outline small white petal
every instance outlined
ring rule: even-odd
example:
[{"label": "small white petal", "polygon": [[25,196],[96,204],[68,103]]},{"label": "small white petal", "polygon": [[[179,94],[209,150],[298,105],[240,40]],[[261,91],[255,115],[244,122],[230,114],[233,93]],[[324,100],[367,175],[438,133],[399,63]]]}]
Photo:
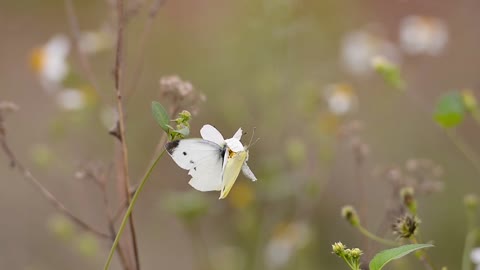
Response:
[{"label": "small white petal", "polygon": [[474,264],[480,264],[480,248],[476,247],[478,248],[475,248],[471,251],[470,256],[471,259]]},{"label": "small white petal", "polygon": [[60,107],[66,110],[77,110],[81,109],[85,106],[86,102],[86,98],[84,93],[78,90],[74,89],[65,89],[57,94],[57,102]]}]

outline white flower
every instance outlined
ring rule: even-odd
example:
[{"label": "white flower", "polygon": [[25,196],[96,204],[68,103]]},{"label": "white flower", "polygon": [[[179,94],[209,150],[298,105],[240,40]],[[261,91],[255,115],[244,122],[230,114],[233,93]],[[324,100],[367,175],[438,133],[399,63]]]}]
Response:
[{"label": "white flower", "polygon": [[430,17],[414,16],[408,16],[401,21],[399,36],[402,48],[408,53],[414,55],[421,54],[438,55],[445,47],[448,41],[448,32],[446,24],[439,19]]},{"label": "white flower", "polygon": [[400,58],[397,49],[393,44],[380,36],[367,31],[356,31],[347,34],[343,39],[341,49],[341,57],[344,67],[350,72],[355,75],[362,76],[368,75],[372,72],[371,59],[376,56],[381,55],[386,58],[395,63],[400,63]]},{"label": "white flower", "polygon": [[44,84],[49,85],[57,85],[67,76],[69,69],[67,61],[67,57],[70,51],[70,43],[68,39],[65,35],[60,34],[53,37],[44,45],[33,50],[31,57],[31,64],[33,69],[37,73]]},{"label": "white flower", "polygon": [[72,110],[78,110],[84,108],[86,104],[87,99],[85,93],[79,90],[75,89],[66,89],[61,91],[57,94],[56,99],[58,105],[65,110],[71,111]]},{"label": "white flower", "polygon": [[338,115],[344,115],[350,112],[356,107],[357,103],[357,99],[353,90],[351,86],[343,83],[333,84],[327,86],[324,93],[324,97],[327,103],[329,109],[333,114]]},{"label": "white flower", "polygon": [[87,31],[82,33],[80,37],[79,44],[79,49],[83,52],[88,54],[92,54],[104,51],[112,48],[113,44],[113,37],[109,31],[102,29],[95,31]]},{"label": "white flower", "polygon": [[480,270],[480,248],[477,247],[472,250],[470,254],[471,261],[476,265],[476,270]]}]

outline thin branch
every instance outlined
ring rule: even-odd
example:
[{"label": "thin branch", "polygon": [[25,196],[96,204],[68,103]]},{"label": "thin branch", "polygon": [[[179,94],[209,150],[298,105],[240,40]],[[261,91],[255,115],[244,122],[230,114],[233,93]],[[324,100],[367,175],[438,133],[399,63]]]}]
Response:
[{"label": "thin branch", "polygon": [[147,20],[143,29],[140,39],[138,51],[136,59],[138,59],[135,67],[133,71],[132,82],[130,86],[129,90],[126,94],[126,99],[130,100],[137,90],[137,86],[143,71],[146,49],[146,45],[149,39],[154,22],[159,10],[166,0],[153,0],[152,4],[149,11]]},{"label": "thin branch", "polygon": [[[116,5],[117,3],[117,35],[116,50],[114,74],[115,90],[117,99],[118,123],[120,134],[121,151],[123,164],[122,165],[122,169],[125,197],[128,204],[130,204],[131,196],[129,189],[130,185],[128,166],[128,156],[125,133],[125,120],[122,99],[123,82],[122,78],[123,72],[123,56],[124,34],[124,0],[117,0]],[[133,215],[129,215],[129,219],[130,229],[136,269],[140,270],[140,266],[137,243],[133,218]]]},{"label": "thin branch", "polygon": [[[112,242],[115,240],[117,233],[116,234],[115,223],[114,218],[110,212],[109,207],[108,193],[106,187],[106,181],[99,181],[97,180],[98,183],[103,183],[102,187],[101,185],[101,189],[103,196],[103,201],[107,218],[109,230],[111,235],[115,237],[112,237]],[[124,267],[125,270],[127,270],[131,269],[130,265],[121,245],[118,245],[117,249],[121,262]],[[102,176],[105,177],[105,175]]]},{"label": "thin branch", "polygon": [[75,51],[81,67],[86,76],[90,83],[98,94],[100,94],[100,88],[94,72],[93,71],[88,57],[81,49],[79,45],[81,37],[81,32],[75,10],[72,0],[65,0],[65,6],[67,17],[69,23],[70,31],[74,41],[73,43]]},{"label": "thin branch", "polygon": [[45,198],[51,204],[60,212],[69,218],[81,228],[86,231],[90,232],[96,235],[101,238],[111,240],[113,236],[106,233],[100,231],[94,228],[75,215],[64,205],[44,186],[41,183],[16,157],[16,156],[12,150],[9,146],[6,139],[5,134],[0,134],[0,143],[3,151],[9,160],[12,168],[16,169],[22,174],[24,178],[32,184]]}]

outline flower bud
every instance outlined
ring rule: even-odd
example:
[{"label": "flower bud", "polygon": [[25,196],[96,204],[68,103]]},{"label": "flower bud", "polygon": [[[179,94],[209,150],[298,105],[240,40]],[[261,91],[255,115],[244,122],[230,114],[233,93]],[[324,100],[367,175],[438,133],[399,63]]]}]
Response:
[{"label": "flower bud", "polygon": [[348,205],[342,208],[341,213],[342,217],[348,221],[351,225],[356,226],[360,224],[360,221],[356,211],[352,206]]},{"label": "flower bud", "polygon": [[414,195],[414,189],[411,187],[405,187],[400,190],[400,196],[404,205],[409,209],[412,214],[416,214],[417,206],[417,204]]},{"label": "flower bud", "polygon": [[478,197],[474,194],[466,194],[464,198],[464,203],[465,207],[469,210],[476,210],[476,209],[478,206]]},{"label": "flower bud", "polygon": [[351,251],[351,255],[353,259],[359,259],[362,254],[363,254],[362,250],[361,250],[358,248],[353,248]]},{"label": "flower bud", "polygon": [[334,253],[339,256],[343,256],[341,255],[344,254],[346,247],[343,243],[339,242],[337,242],[332,245],[333,254]]}]

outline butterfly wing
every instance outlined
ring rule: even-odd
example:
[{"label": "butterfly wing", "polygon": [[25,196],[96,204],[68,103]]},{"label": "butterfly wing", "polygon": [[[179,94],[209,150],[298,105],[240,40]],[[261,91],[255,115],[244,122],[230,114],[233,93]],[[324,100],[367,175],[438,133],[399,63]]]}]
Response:
[{"label": "butterfly wing", "polygon": [[253,181],[257,181],[257,179],[249,167],[246,162],[242,165],[242,173],[248,178]]},{"label": "butterfly wing", "polygon": [[209,124],[205,125],[201,128],[200,133],[203,139],[209,141],[213,142],[221,146],[223,146],[225,143],[224,137],[222,135],[216,128],[211,125],[207,125]]},{"label": "butterfly wing", "polygon": [[225,198],[228,194],[233,186],[242,168],[242,167],[246,160],[248,155],[246,151],[242,151],[236,153],[234,152],[232,156],[227,159],[223,175],[221,189],[220,199]]},{"label": "butterfly wing", "polygon": [[192,178],[189,183],[192,187],[200,191],[207,191],[220,190],[222,185],[222,179],[224,167],[225,153],[225,148],[213,142],[200,139],[185,139],[170,142],[166,144],[165,148],[177,165],[183,169],[188,170]]}]

